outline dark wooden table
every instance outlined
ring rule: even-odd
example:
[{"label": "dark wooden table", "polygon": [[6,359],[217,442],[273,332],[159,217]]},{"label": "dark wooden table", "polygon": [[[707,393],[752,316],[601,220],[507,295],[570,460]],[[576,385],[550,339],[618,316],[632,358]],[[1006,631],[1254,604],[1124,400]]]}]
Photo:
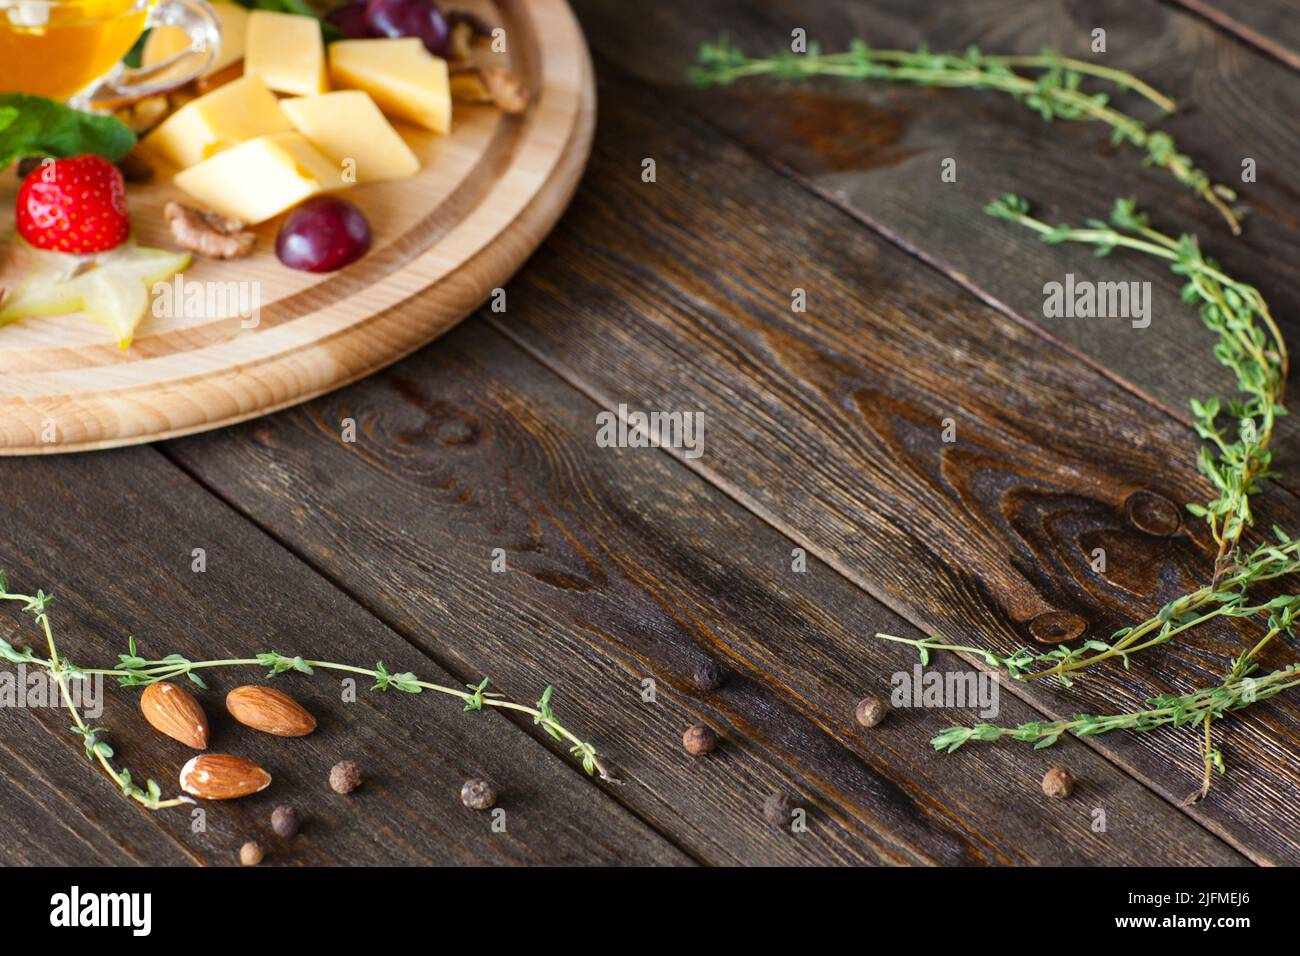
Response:
[{"label": "dark wooden table", "polygon": [[[464,712],[448,698],[369,693],[343,704],[337,676],[277,678],[321,717],[316,734],[290,743],[243,730],[222,714],[221,695],[256,672],[214,674],[206,699],[218,748],[258,759],[277,779],[263,795],[209,807],[200,833],[185,809],[148,814],[90,769],[61,712],[0,709],[0,859],[8,863],[232,863],[243,840],[260,837],[284,864],[481,863],[1247,864],[1300,862],[1300,697],[1280,697],[1223,724],[1229,773],[1195,806],[1198,735],[1184,731],[1071,739],[1040,753],[1013,743],[935,755],[926,739],[973,711],[901,709],[872,731],[856,726],[853,705],[914,665],[915,654],[871,635],[939,633],[1003,652],[1028,641],[1031,622],[1052,610],[1079,615],[1100,636],[1202,583],[1211,550],[1198,526],[1154,538],[1127,521],[1124,502],[1143,489],[1177,502],[1205,499],[1186,399],[1233,391],[1193,311],[1177,301],[1177,278],[1141,256],[1095,261],[1082,248],[1049,247],[979,211],[989,197],[1013,189],[1040,201],[1050,221],[1104,215],[1115,195],[1136,195],[1170,231],[1194,231],[1229,271],[1259,285],[1293,344],[1300,341],[1300,197],[1292,175],[1300,152],[1300,18],[1287,0],[864,2],[662,0],[648,5],[576,0],[599,72],[600,122],[589,170],[567,216],[509,287],[506,314],[483,313],[391,370],[303,407],[231,429],[151,447],[3,463],[0,562],[18,587],[51,589],[64,650],[81,665],[111,661],[133,634],[147,653],[226,658],[266,649],[403,670],[461,685],[490,675],[495,689],[529,702],[550,682],[559,714],[617,764],[623,786],[593,782],[531,721]],[[880,46],[1034,53],[1046,45],[1083,57],[1095,26],[1108,30],[1107,64],[1132,70],[1188,105],[1166,127],[1221,181],[1236,182],[1244,156],[1257,160],[1260,181],[1243,188],[1249,228],[1235,241],[1210,209],[1087,124],[1052,125],[997,94],[827,82],[691,89],[682,80],[698,43],[724,31],[750,50],[779,49],[797,26],[835,49],[857,34]],[[1152,694],[1214,683],[1244,636],[1226,625],[1122,668],[1106,666],[1071,688],[1003,683],[1001,723],[1128,708]],[[1155,296],[1153,324],[1042,318],[1042,284],[1065,275],[1150,280]],[[617,407],[705,412],[705,454],[597,445],[596,414]],[[146,727],[131,690],[111,689],[103,718],[123,763],[170,786],[187,752]],[[1278,438],[1279,479],[1257,501],[1262,524],[1300,528],[1300,434],[1290,419]],[[503,833],[458,803],[463,779],[495,780],[508,823]],[[779,788],[809,810],[807,832],[785,833],[762,819],[764,797]],[[295,802],[311,821],[291,850],[267,838],[266,817],[277,802]],[[365,766],[369,781],[350,799],[329,793],[324,776],[343,757]],[[1068,765],[1080,782],[1071,800],[1044,799],[1039,780],[1052,764]],[[704,760],[682,751],[682,729],[702,720],[724,741]],[[691,673],[710,658],[726,672],[717,691],[697,690]],[[934,666],[969,671],[976,662],[941,653]],[[958,158],[958,182],[940,184],[942,158]],[[1094,546],[1110,555],[1105,574],[1088,563]],[[791,312],[792,289],[806,289],[807,312]],[[504,549],[508,571],[492,573],[493,549]],[[656,160],[656,182],[642,181],[642,159]],[[30,628],[11,608],[4,629]]]}]

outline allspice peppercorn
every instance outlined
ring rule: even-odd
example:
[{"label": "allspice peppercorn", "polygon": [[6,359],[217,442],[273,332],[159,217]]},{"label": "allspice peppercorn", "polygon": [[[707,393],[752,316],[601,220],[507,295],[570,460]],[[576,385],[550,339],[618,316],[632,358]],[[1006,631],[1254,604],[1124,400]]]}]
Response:
[{"label": "allspice peppercorn", "polygon": [[861,700],[857,705],[855,711],[856,720],[862,726],[868,728],[877,726],[888,715],[889,707],[886,702],[876,697],[868,697]]},{"label": "allspice peppercorn", "polygon": [[461,801],[467,808],[478,811],[490,810],[496,804],[497,794],[492,784],[484,779],[468,779],[464,784],[461,791]]},{"label": "allspice peppercorn", "polygon": [[331,769],[329,779],[330,786],[337,794],[349,794],[362,784],[363,778],[360,767],[352,761],[341,761]]},{"label": "allspice peppercorn", "polygon": [[711,658],[705,658],[695,668],[692,675],[693,681],[700,690],[708,692],[717,689],[722,681],[722,672],[717,662]]},{"label": "allspice peppercorn", "polygon": [[239,855],[240,863],[245,866],[255,866],[261,863],[264,858],[264,853],[259,843],[253,841],[249,841],[242,845]]},{"label": "allspice peppercorn", "polygon": [[763,806],[763,817],[771,823],[778,826],[785,826],[789,824],[795,807],[793,801],[789,795],[783,792],[777,791],[769,795],[766,799]]},{"label": "allspice peppercorn", "polygon": [[1041,784],[1043,793],[1050,798],[1061,799],[1068,798],[1072,793],[1075,781],[1069,770],[1063,767],[1057,766],[1048,770],[1044,776]]},{"label": "allspice peppercorn", "polygon": [[701,756],[712,752],[716,747],[718,738],[715,732],[704,724],[696,724],[687,729],[682,737],[683,746],[688,753],[694,756]]},{"label": "allspice peppercorn", "polygon": [[278,835],[289,840],[297,835],[300,829],[300,819],[298,813],[294,807],[287,805],[279,805],[273,811],[271,818],[272,829]]}]

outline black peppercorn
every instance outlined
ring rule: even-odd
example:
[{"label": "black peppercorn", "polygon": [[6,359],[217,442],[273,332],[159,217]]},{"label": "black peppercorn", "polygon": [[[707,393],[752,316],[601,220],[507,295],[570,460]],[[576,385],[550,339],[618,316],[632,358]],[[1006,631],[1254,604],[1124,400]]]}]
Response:
[{"label": "black peppercorn", "polygon": [[877,726],[889,712],[889,705],[884,701],[875,697],[869,697],[861,700],[856,706],[855,715],[857,722],[862,726],[868,728]]},{"label": "black peppercorn", "polygon": [[769,795],[766,799],[763,806],[763,817],[776,826],[784,826],[789,824],[795,807],[792,799],[785,793],[778,791]]},{"label": "black peppercorn", "polygon": [[361,770],[357,764],[351,761],[341,761],[331,769],[329,780],[331,788],[339,794],[349,794],[362,784],[363,778]]},{"label": "black peppercorn", "polygon": [[715,732],[704,724],[697,724],[688,728],[683,735],[683,745],[687,752],[694,756],[699,756],[707,754],[713,751],[717,744],[717,736]]},{"label": "black peppercorn", "polygon": [[1043,778],[1041,786],[1044,794],[1050,798],[1061,799],[1067,798],[1071,795],[1074,785],[1074,778],[1067,768],[1057,766],[1049,769]]},{"label": "black peppercorn", "polygon": [[715,690],[722,682],[722,672],[716,661],[711,658],[706,658],[695,667],[692,676],[694,682],[699,689],[706,692]]},{"label": "black peppercorn", "polygon": [[294,807],[287,805],[280,805],[275,808],[271,817],[271,823],[273,831],[283,838],[290,839],[298,834],[300,827],[300,819],[298,813]]},{"label": "black peppercorn", "polygon": [[470,779],[464,783],[461,792],[462,803],[469,809],[480,811],[491,809],[496,804],[497,794],[491,783],[482,779]]}]

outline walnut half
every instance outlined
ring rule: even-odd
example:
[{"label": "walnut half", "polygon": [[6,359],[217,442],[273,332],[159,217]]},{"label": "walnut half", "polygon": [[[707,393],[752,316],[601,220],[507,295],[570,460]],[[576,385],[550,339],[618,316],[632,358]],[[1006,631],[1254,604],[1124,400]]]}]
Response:
[{"label": "walnut half", "polygon": [[485,67],[453,66],[450,72],[450,86],[453,99],[461,102],[494,104],[503,112],[511,114],[521,113],[527,108],[530,97],[529,92],[515,75],[505,68],[490,66]]},{"label": "walnut half", "polygon": [[178,244],[184,248],[210,258],[223,259],[239,258],[250,254],[255,243],[255,235],[246,230],[242,221],[208,212],[170,200],[164,208],[164,215]]}]

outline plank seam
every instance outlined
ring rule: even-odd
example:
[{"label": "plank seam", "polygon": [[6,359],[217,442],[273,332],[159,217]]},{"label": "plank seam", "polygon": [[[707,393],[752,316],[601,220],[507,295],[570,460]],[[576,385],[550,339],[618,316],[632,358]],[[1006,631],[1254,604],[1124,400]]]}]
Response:
[{"label": "plank seam", "polygon": [[1156,0],[1166,5],[1178,8],[1183,12],[1205,22],[1222,34],[1230,37],[1251,49],[1276,60],[1292,70],[1300,71],[1300,54],[1274,42],[1232,16],[1200,0]]},{"label": "plank seam", "polygon": [[[163,825],[156,811],[148,810],[132,800],[130,808],[145,816],[163,838],[175,846],[181,856],[188,858],[195,865],[205,865],[203,858]],[[61,790],[53,781],[34,774],[36,769],[23,755],[20,751],[9,745],[12,739],[4,747],[10,756],[32,771],[33,779],[38,780],[59,796],[62,801],[72,807],[81,810],[75,799]],[[101,826],[98,821],[82,812],[80,817],[105,837],[127,858],[136,865],[142,865],[147,862],[123,844],[112,829]],[[41,719],[33,722],[58,743],[68,743],[67,751],[74,751],[73,758],[84,749],[70,742],[65,736]],[[80,834],[64,820],[61,814],[55,814],[55,818],[64,829],[80,838]],[[37,795],[21,784],[20,778],[10,777],[15,785],[34,799]],[[112,783],[111,779],[99,774],[96,765],[95,774],[97,782]]]}]

